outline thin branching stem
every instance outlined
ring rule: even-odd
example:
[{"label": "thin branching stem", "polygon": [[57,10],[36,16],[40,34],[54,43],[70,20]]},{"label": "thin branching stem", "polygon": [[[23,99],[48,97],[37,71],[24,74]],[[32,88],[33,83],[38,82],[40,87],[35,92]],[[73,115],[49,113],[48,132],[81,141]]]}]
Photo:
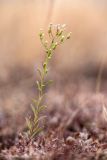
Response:
[{"label": "thin branching stem", "polygon": [[51,81],[46,81],[46,77],[48,73],[49,69],[49,63],[51,60],[55,50],[56,49],[58,45],[62,44],[65,40],[70,39],[70,37],[71,33],[66,34],[64,33],[65,29],[65,25],[56,25],[50,24],[48,30],[48,35],[50,39],[50,44],[44,37],[44,33],[42,29],[39,34],[39,35],[41,43],[45,51],[45,57],[41,68],[38,68],[38,71],[40,79],[37,81],[36,81],[38,93],[37,98],[33,100],[32,109],[33,114],[32,118],[26,118],[27,125],[28,129],[28,135],[31,140],[33,138],[42,131],[44,127],[42,124],[42,127],[40,122],[47,116],[41,116],[42,111],[47,107],[44,103],[43,99],[46,94],[45,91],[45,89],[47,86]]}]

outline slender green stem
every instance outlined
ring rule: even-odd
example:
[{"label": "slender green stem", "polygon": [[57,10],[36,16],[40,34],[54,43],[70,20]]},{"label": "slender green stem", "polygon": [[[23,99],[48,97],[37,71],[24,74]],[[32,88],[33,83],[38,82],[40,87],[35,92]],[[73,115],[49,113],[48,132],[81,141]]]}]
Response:
[{"label": "slender green stem", "polygon": [[50,25],[48,29],[48,35],[50,38],[50,44],[48,44],[47,40],[44,39],[44,34],[42,30],[39,34],[40,40],[42,45],[45,50],[45,58],[42,66],[40,70],[39,68],[38,71],[40,76],[40,80],[36,82],[37,84],[38,94],[37,98],[33,101],[35,103],[32,106],[33,115],[32,119],[30,118],[26,118],[28,129],[28,134],[30,138],[31,139],[35,137],[38,133],[42,131],[43,127],[43,125],[41,128],[40,121],[45,117],[41,116],[40,116],[42,111],[46,108],[46,105],[44,105],[43,100],[43,98],[45,94],[45,88],[47,87],[49,80],[48,82],[44,82],[47,80],[45,80],[48,73],[49,63],[51,60],[55,50],[57,47],[57,46],[61,44],[66,40],[70,38],[70,34],[72,33],[68,33],[67,35],[64,35],[64,31],[65,29],[64,25],[57,25],[56,27],[56,31],[54,35],[53,32],[54,34],[53,30],[55,29],[55,26],[51,24]]}]

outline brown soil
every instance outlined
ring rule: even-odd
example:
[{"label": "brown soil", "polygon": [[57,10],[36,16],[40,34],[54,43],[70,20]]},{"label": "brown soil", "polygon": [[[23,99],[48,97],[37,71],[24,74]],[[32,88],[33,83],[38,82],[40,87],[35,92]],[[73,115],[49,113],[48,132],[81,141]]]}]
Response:
[{"label": "brown soil", "polygon": [[[31,100],[35,95],[36,93],[34,89],[34,82],[31,74],[27,74],[24,78],[18,81],[14,79],[14,81],[10,80],[10,85],[9,83],[2,85],[0,92],[0,105],[4,107],[0,107],[0,160],[107,160],[107,116],[103,109],[107,104],[107,97],[106,87],[107,89],[106,81],[106,77],[102,80],[101,93],[95,93],[96,78],[88,75],[82,75],[78,74],[78,76],[70,75],[70,73],[66,73],[63,78],[60,74],[59,76],[53,75],[54,79],[54,83],[52,87],[47,89],[47,102],[48,108],[45,113],[42,113],[47,115],[46,124],[44,131],[34,139],[29,142],[29,140],[24,132],[26,130],[25,123],[25,118],[30,112],[30,107]],[[14,77],[14,73],[10,75]]]}]

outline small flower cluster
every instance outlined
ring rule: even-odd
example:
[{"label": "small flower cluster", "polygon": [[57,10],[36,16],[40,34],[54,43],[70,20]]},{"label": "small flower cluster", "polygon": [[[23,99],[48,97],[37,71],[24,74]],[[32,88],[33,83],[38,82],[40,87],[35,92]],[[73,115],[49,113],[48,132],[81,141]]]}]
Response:
[{"label": "small flower cluster", "polygon": [[[48,34],[49,36],[52,40],[52,47],[51,45],[52,48],[51,49],[55,50],[57,46],[61,44],[63,42],[68,39],[70,39],[71,35],[71,32],[69,32],[69,33],[65,35],[64,32],[66,28],[66,25],[65,24],[61,25],[60,24],[56,25],[50,24],[48,28]],[[46,50],[48,49],[48,41],[46,41],[48,40],[44,41],[44,33],[42,29],[40,31],[39,37],[40,35],[40,41],[41,39],[42,43]]]},{"label": "small flower cluster", "polygon": [[50,44],[45,38],[45,35],[42,29],[40,31],[39,35],[41,43],[45,51],[45,58],[41,68],[38,68],[38,71],[40,78],[41,79],[36,82],[37,84],[38,94],[37,98],[33,100],[32,109],[33,113],[33,117],[31,118],[26,118],[26,120],[28,128],[28,134],[30,138],[31,139],[37,135],[37,134],[43,130],[43,127],[40,126],[40,122],[44,117],[45,116],[41,116],[41,112],[46,108],[46,105],[43,104],[43,100],[45,95],[45,89],[47,86],[51,81],[46,81],[45,79],[48,72],[49,63],[52,57],[54,52],[57,47],[58,46],[64,42],[65,40],[70,39],[71,33],[71,32],[67,34],[63,33],[65,32],[66,25],[59,25],[61,24],[56,25],[50,24],[48,28],[48,36],[50,40]]}]

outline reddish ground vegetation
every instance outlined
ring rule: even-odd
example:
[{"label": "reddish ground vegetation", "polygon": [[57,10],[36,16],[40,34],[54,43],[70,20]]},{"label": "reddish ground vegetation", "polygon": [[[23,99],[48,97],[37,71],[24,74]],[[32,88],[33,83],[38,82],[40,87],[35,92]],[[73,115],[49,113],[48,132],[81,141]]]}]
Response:
[{"label": "reddish ground vegetation", "polygon": [[[6,83],[0,92],[3,98],[0,99],[0,103],[5,107],[1,108],[0,115],[0,160],[72,160],[107,160],[107,123],[106,118],[103,111],[103,104],[106,108],[107,101],[106,96],[106,80],[103,80],[101,89],[101,93],[95,93],[95,89],[96,79],[92,77],[82,76],[60,76],[58,77],[54,75],[54,82],[53,87],[47,89],[47,98],[46,102],[48,106],[46,113],[42,113],[47,115],[46,124],[44,131],[41,134],[31,141],[29,141],[28,137],[22,133],[26,130],[25,123],[25,117],[30,111],[30,107],[31,99],[36,93],[34,90],[34,84],[32,76],[25,77],[25,79],[18,81],[17,85],[10,84],[10,86],[6,85]],[[19,108],[15,107],[19,105]]]}]

